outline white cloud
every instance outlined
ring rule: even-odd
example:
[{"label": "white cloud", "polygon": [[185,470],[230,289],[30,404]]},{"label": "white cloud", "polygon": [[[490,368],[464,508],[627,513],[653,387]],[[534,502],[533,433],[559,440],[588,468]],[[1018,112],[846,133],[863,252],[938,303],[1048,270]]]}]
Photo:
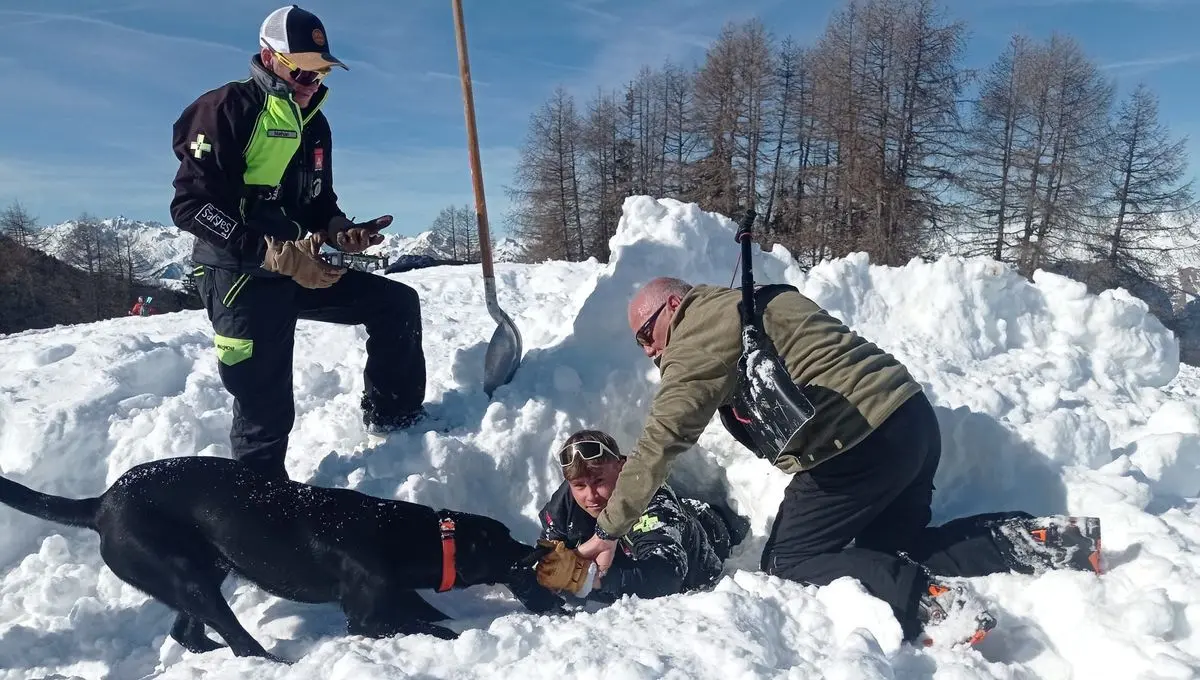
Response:
[{"label": "white cloud", "polygon": [[1196,51],[1113,62],[1103,64],[1100,68],[1104,70],[1115,71],[1125,76],[1139,75],[1155,71],[1170,66],[1200,61],[1200,52]]},{"label": "white cloud", "polygon": [[567,89],[577,97],[590,98],[598,88],[612,89],[621,87],[634,78],[643,66],[658,68],[667,58],[678,64],[702,63],[705,54],[726,23],[743,21],[761,15],[781,0],[746,0],[737,4],[715,0],[663,0],[615,10],[600,9],[600,2],[578,0],[570,5],[581,13],[577,29],[581,35],[594,42],[596,47],[590,66],[584,74],[570,83]]},{"label": "white cloud", "polygon": [[[77,14],[17,11],[0,9],[0,15],[7,15],[22,17],[6,27],[25,27],[42,24],[59,23],[80,23],[91,27],[92,32],[98,29],[117,31],[153,41],[165,41],[182,43],[212,49],[231,50],[241,54],[244,50],[234,46],[214,41],[160,33],[129,27],[116,22],[97,18],[87,14]],[[100,46],[114,47],[127,46],[124,41],[110,41],[98,40],[63,42],[54,46],[60,49],[80,49],[85,51]]]}]

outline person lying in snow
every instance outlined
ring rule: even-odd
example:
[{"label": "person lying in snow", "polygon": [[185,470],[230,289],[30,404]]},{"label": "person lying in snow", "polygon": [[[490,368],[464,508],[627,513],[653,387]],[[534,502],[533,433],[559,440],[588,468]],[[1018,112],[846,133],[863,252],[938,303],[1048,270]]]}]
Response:
[{"label": "person lying in snow", "polygon": [[615,481],[626,460],[612,436],[596,430],[580,430],[569,437],[557,455],[565,480],[538,514],[543,528],[539,545],[554,544],[559,550],[543,559],[538,574],[543,586],[596,601],[610,602],[626,594],[651,598],[710,587],[717,581],[732,547],[745,535],[741,525],[727,520],[714,506],[694,499],[679,497],[668,484],[661,484],[653,493],[645,510],[618,544],[620,549],[607,573],[587,585],[583,572],[557,580],[549,574],[559,567],[554,562],[594,534],[595,518],[605,508]]},{"label": "person lying in snow", "polygon": [[[908,640],[951,645],[980,640],[996,623],[984,604],[961,583],[953,585],[938,577],[971,577],[1009,571],[1030,574],[1046,569],[1069,568],[1099,572],[1100,527],[1099,518],[1035,517],[1021,511],[962,517],[939,527],[930,527],[933,484],[941,454],[941,435],[935,411],[920,385],[896,358],[852,331],[791,286],[772,288],[773,298],[756,301],[762,325],[788,371],[815,406],[815,415],[793,445],[773,462],[791,476],[762,555],[761,568],[768,573],[804,583],[825,585],[840,577],[855,577],[867,590],[890,605]],[[642,288],[629,304],[628,322],[638,344],[660,369],[661,381],[635,449],[621,469],[604,507],[596,515],[595,534],[577,550],[582,563],[593,559],[603,575],[618,544],[632,534],[669,473],[673,459],[693,446],[715,413],[733,437],[760,456],[747,429],[755,424],[730,412],[741,348],[740,290],[657,277]]]}]

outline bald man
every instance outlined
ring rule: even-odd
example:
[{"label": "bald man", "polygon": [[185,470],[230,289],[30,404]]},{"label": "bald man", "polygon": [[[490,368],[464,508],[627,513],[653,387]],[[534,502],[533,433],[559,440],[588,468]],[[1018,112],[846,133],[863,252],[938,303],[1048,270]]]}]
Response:
[{"label": "bald man", "polygon": [[[824,585],[844,575],[858,579],[871,593],[889,603],[909,640],[976,643],[996,623],[980,599],[963,586],[942,584],[933,576],[979,576],[1008,570],[1027,574],[1060,567],[1099,571],[1099,519],[1054,516],[1040,519],[1019,511],[960,518],[940,527],[929,527],[934,478],[941,455],[941,437],[935,412],[919,384],[896,358],[856,333],[791,286],[771,286],[755,293],[759,322],[794,379],[817,409],[793,449],[785,450],[773,463],[791,476],[761,559],[766,572],[805,583]],[[741,349],[740,290],[654,278],[636,293],[628,308],[628,326],[645,353],[659,367],[661,380],[642,433],[619,475],[606,508],[598,515],[595,534],[578,551],[604,569],[611,563],[615,540],[626,534],[669,474],[673,459],[691,447],[716,413],[733,436],[763,458],[728,408],[737,387],[736,371]]]}]

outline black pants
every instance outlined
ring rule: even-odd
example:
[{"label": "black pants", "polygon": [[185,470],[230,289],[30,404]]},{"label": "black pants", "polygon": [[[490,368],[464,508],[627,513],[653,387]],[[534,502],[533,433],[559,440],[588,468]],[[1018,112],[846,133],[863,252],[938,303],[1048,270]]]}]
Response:
[{"label": "black pants", "polygon": [[[256,277],[205,266],[198,288],[216,336],[219,373],[226,389],[234,396],[233,421],[230,436],[234,457],[273,477],[286,477],[284,458],[295,415],[292,380],[294,336],[297,319],[365,326],[367,359],[364,371],[365,392],[376,400],[376,409],[401,414],[417,410],[423,403],[426,385],[419,297],[414,289],[381,276],[352,269],[330,288],[306,289],[289,278]],[[315,347],[321,358],[342,357],[350,350],[349,346]]]},{"label": "black pants", "polygon": [[932,574],[971,577],[1011,570],[1005,546],[994,538],[990,525],[1007,519],[1032,517],[1024,512],[993,513],[956,519],[940,527],[929,527],[934,478],[941,455],[940,434],[935,412],[923,393],[913,396],[867,438],[848,451],[807,472],[798,473],[787,487],[763,555],[762,570],[798,582],[825,585],[842,576],[856,577],[873,595],[889,603],[909,639],[919,633],[918,600],[930,584],[926,570]]}]

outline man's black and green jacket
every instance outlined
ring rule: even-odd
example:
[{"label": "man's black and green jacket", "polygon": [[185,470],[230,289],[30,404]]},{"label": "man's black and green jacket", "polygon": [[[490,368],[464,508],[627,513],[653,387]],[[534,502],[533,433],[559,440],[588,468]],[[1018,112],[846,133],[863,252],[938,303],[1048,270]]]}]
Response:
[{"label": "man's black and green jacket", "polygon": [[329,124],[320,109],[329,91],[323,84],[303,112],[293,100],[288,85],[263,66],[258,54],[251,59],[251,78],[229,83],[201,95],[183,111],[173,128],[173,150],[180,163],[175,179],[171,213],[176,226],[197,236],[192,257],[196,263],[262,276],[278,276],[260,268],[265,252],[264,234],[291,241],[312,232],[325,231],[333,217],[345,214],[339,209],[332,185],[331,138]]},{"label": "man's black and green jacket", "polygon": [[[719,577],[731,547],[730,535],[721,517],[708,504],[689,498],[681,498],[665,483],[654,494],[647,509],[629,533],[621,538],[611,567],[589,599],[608,603],[624,595],[636,595],[642,598],[652,598],[710,587]],[[575,549],[593,535],[596,521],[574,501],[568,482],[564,481],[539,513],[542,529],[541,538],[545,540],[561,540],[570,548]]]}]

